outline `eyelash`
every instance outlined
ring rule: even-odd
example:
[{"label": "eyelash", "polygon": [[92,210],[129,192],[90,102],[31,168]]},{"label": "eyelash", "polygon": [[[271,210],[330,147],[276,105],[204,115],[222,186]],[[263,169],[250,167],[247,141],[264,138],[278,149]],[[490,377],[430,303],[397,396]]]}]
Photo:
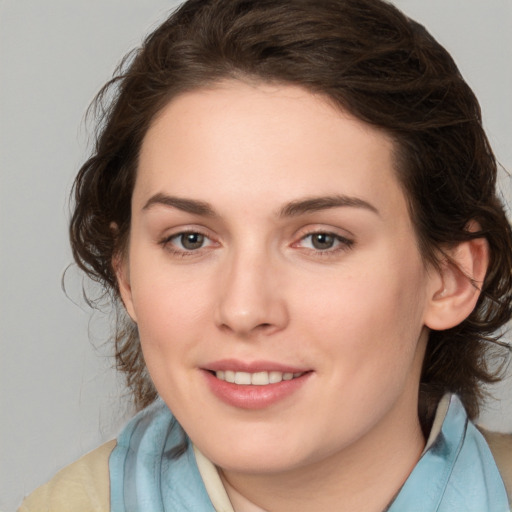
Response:
[{"label": "eyelash", "polygon": [[[301,243],[309,238],[310,239],[316,235],[324,235],[333,239],[335,246],[323,249],[311,247],[304,248],[314,254],[316,256],[325,257],[336,256],[339,252],[344,252],[350,249],[354,246],[354,240],[344,237],[335,233],[323,230],[316,230],[308,233],[301,237],[298,242],[296,242],[291,246],[296,247]],[[312,239],[311,244],[313,245]]]},{"label": "eyelash", "polygon": [[[198,230],[188,230],[179,232],[166,237],[159,242],[162,246],[174,256],[181,257],[189,257],[198,256],[202,250],[214,245],[216,243],[206,234]],[[331,237],[335,246],[322,249],[311,247],[305,247],[303,248],[315,256],[326,257],[334,256],[341,252],[344,252],[352,248],[355,242],[352,240],[332,232],[321,230],[309,232],[301,237],[298,241],[293,243],[290,247],[298,248],[305,240],[310,239],[316,235],[323,235],[327,237]],[[194,249],[178,248],[173,244],[173,240],[178,240],[188,235],[198,235],[211,243],[207,245],[202,245]]]},{"label": "eyelash", "polygon": [[[215,243],[209,236],[202,232],[198,230],[188,230],[179,232],[166,237],[162,240],[160,242],[161,245],[174,256],[181,257],[192,257],[198,255],[200,250],[215,244]],[[206,246],[202,245],[196,249],[176,248],[173,243],[173,240],[177,240],[188,235],[198,235],[204,238],[205,241],[209,241],[211,243]]]}]

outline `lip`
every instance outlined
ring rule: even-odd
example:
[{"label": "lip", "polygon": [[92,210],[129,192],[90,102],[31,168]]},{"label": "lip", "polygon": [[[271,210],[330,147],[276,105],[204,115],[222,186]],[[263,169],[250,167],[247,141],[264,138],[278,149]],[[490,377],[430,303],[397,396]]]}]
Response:
[{"label": "lip", "polygon": [[[208,365],[201,370],[211,392],[223,402],[233,407],[248,410],[261,410],[272,406],[288,398],[300,390],[312,375],[313,371],[275,363],[261,361],[249,362],[244,362],[233,360],[222,360]],[[221,370],[228,370],[255,373],[261,371],[277,371],[285,373],[302,373],[302,375],[291,380],[261,386],[255,385],[241,385],[218,379],[213,372]]]},{"label": "lip", "polygon": [[303,368],[285,365],[276,362],[266,361],[254,361],[250,362],[231,359],[223,359],[204,365],[204,370],[217,371],[227,370],[254,373],[264,371],[276,371],[284,373],[301,373],[310,371],[310,368]]}]

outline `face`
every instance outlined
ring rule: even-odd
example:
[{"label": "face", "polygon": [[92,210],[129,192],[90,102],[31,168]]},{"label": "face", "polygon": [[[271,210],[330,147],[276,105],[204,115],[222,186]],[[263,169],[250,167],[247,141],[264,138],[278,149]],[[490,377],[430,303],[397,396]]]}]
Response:
[{"label": "face", "polygon": [[158,391],[199,449],[225,471],[276,472],[305,467],[345,455],[366,440],[403,436],[403,429],[417,423],[417,397],[421,366],[427,336],[425,324],[433,284],[419,254],[404,195],[395,175],[392,142],[385,134],[330,106],[325,100],[294,86],[247,85],[236,81],[181,95],[166,106],[151,126],[143,142],[132,204],[132,223],[127,254],[119,274],[122,296],[129,313],[138,325],[145,360]]}]

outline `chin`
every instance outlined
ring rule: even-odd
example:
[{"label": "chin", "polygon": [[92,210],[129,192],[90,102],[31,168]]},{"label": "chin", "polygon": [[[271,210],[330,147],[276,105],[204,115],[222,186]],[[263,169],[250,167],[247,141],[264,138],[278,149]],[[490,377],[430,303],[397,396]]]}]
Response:
[{"label": "chin", "polygon": [[244,439],[234,440],[232,436],[219,441],[213,446],[203,445],[197,445],[200,451],[216,465],[223,470],[232,472],[258,474],[283,473],[309,464],[318,458],[318,452],[309,453],[307,447],[304,442],[296,442],[292,439],[288,439],[286,443],[274,436],[264,437],[260,436],[256,438],[248,434]]}]

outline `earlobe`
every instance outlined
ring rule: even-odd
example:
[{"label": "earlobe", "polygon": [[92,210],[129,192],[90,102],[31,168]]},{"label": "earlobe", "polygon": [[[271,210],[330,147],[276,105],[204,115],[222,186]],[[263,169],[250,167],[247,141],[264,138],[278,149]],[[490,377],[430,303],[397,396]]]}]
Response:
[{"label": "earlobe", "polygon": [[434,330],[445,330],[456,326],[466,319],[471,313],[476,305],[489,263],[489,250],[487,241],[483,238],[479,238],[463,242],[442,252],[444,255],[437,269],[432,269],[429,294],[429,302],[424,321],[426,326]]},{"label": "earlobe", "polygon": [[133,305],[131,283],[129,273],[129,267],[127,257],[118,254],[113,257],[112,261],[112,265],[116,275],[120,296],[126,310],[128,314],[134,322],[137,322],[135,312]]}]

